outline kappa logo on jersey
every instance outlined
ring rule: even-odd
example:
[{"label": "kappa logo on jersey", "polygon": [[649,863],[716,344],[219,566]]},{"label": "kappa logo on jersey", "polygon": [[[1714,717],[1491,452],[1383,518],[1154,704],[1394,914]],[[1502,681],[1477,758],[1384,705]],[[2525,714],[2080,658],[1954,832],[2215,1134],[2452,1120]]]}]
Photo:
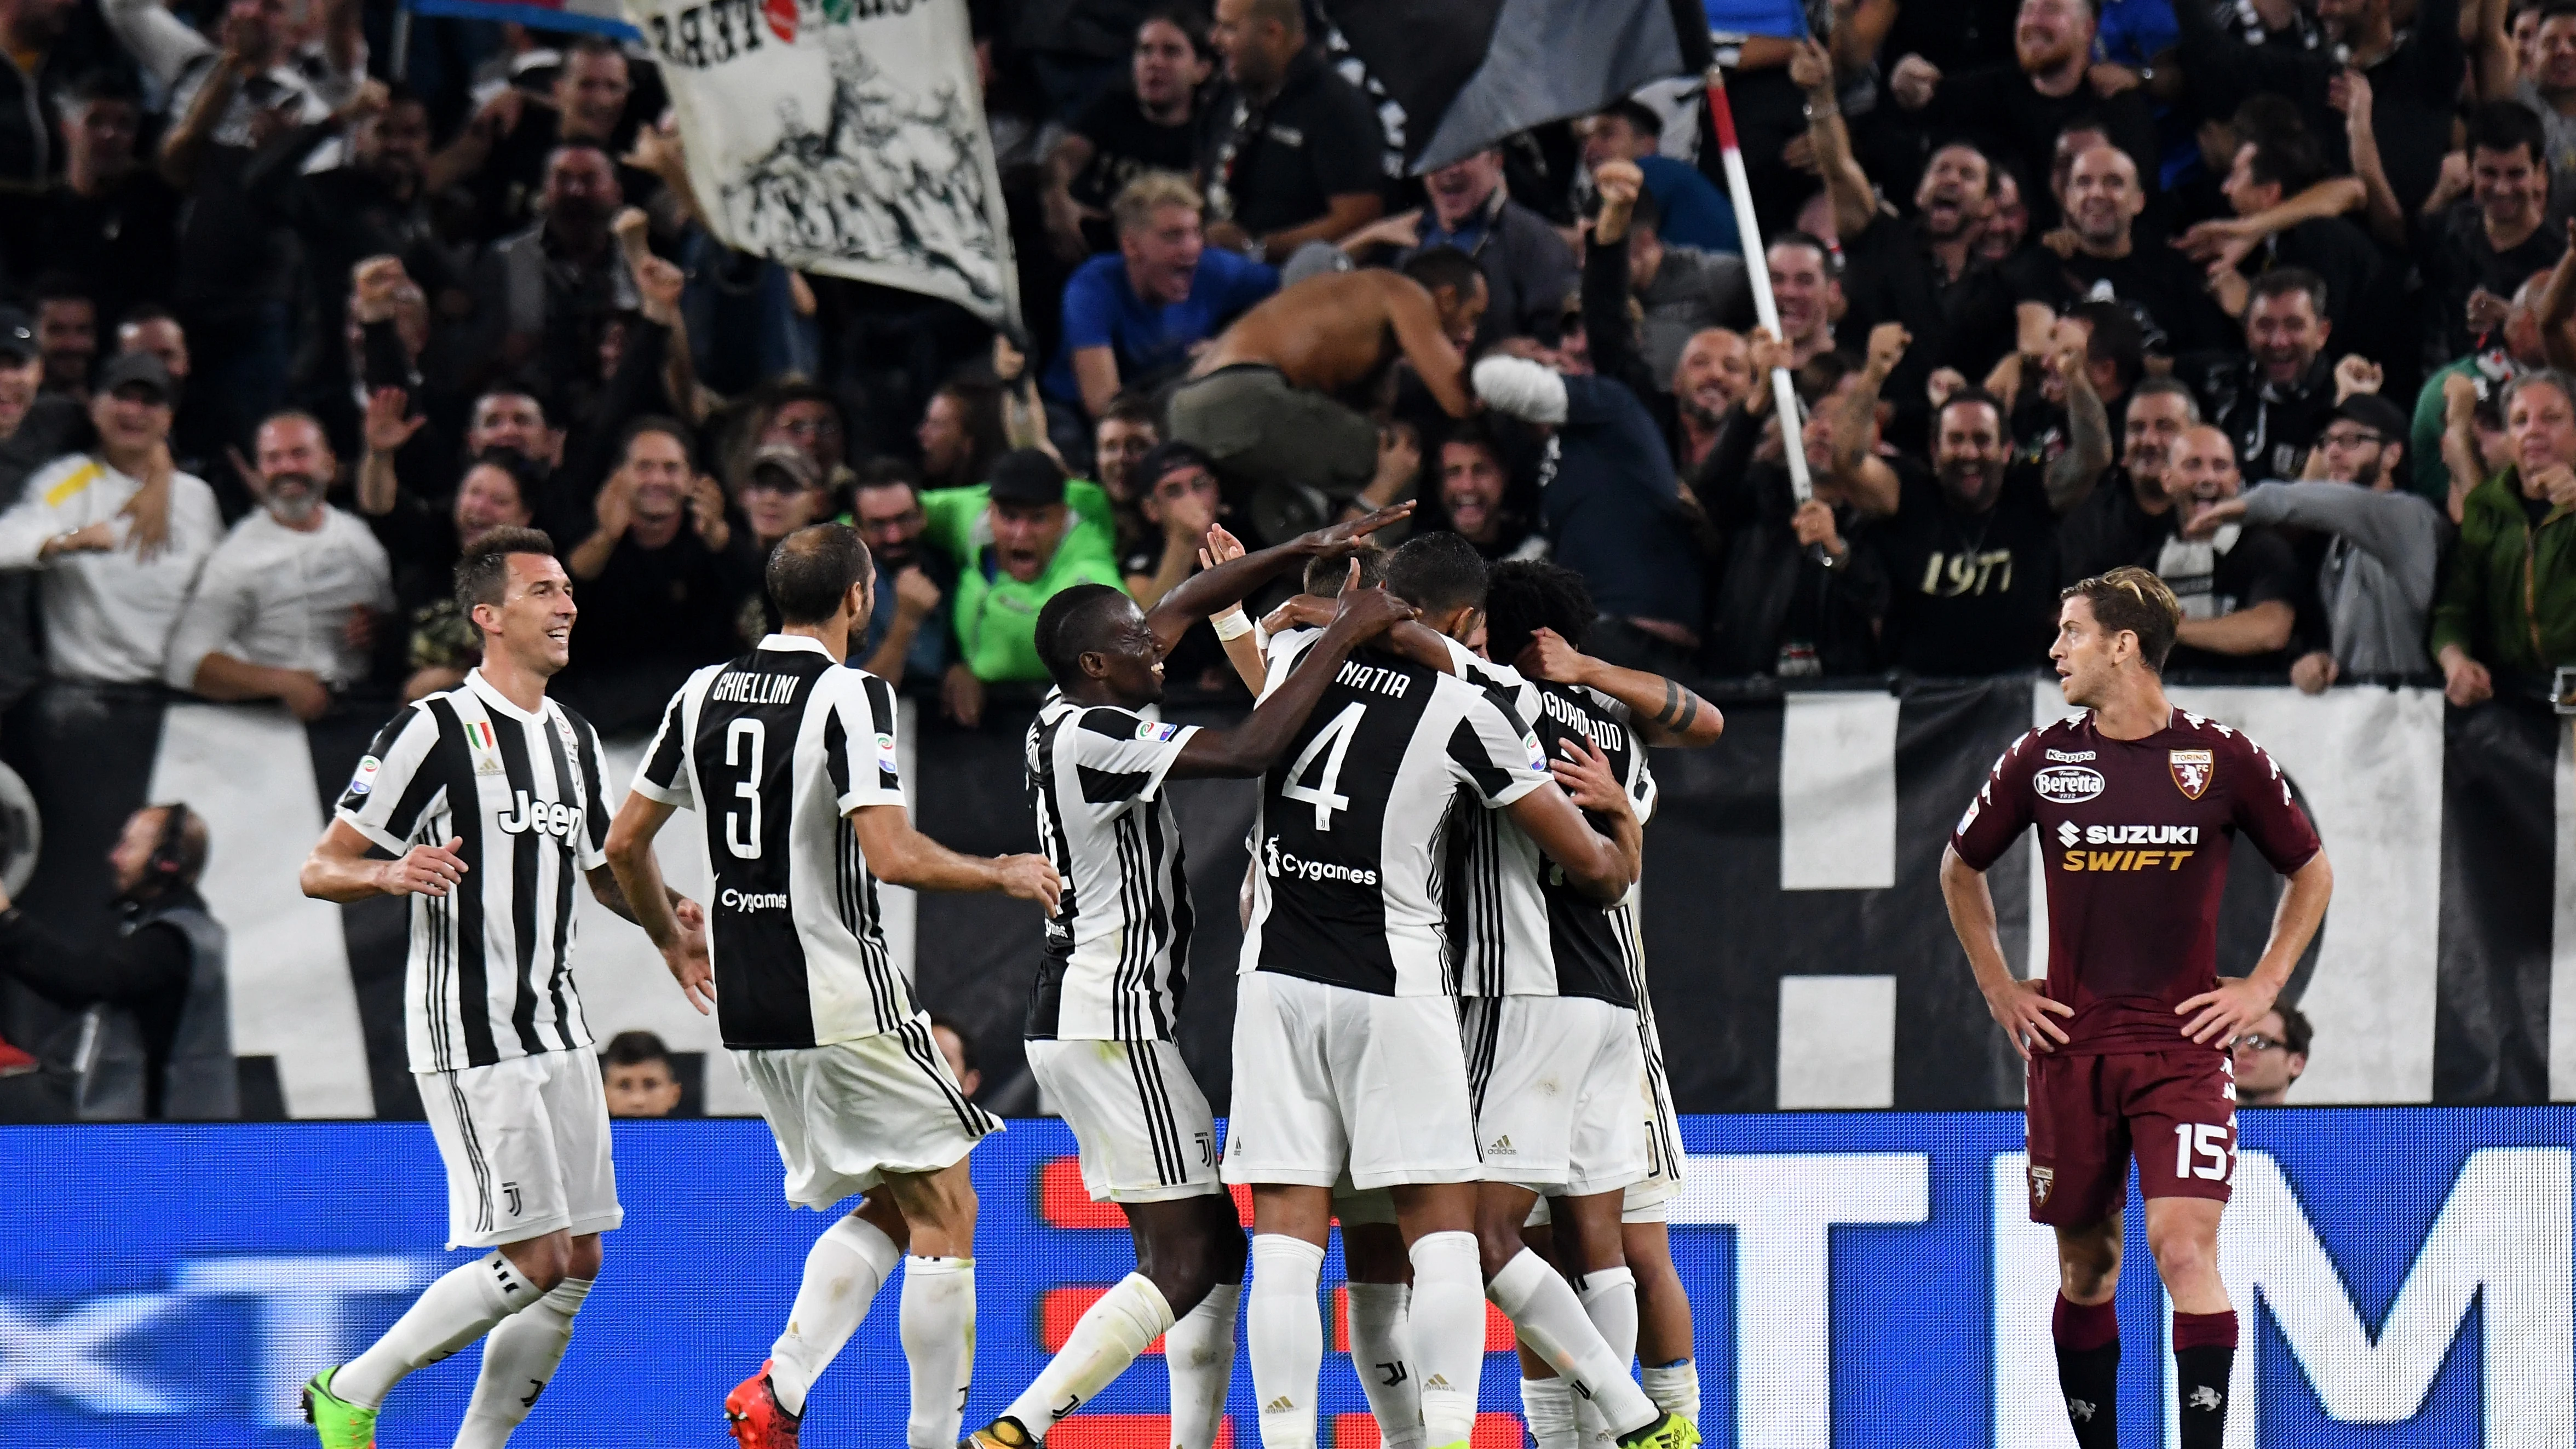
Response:
[{"label": "kappa logo on jersey", "polygon": [[2033,777],[2033,788],[2041,798],[2060,804],[2074,803],[2092,799],[2102,794],[2106,787],[2106,780],[2098,771],[2088,767],[2072,765],[2053,765],[2037,771]]},{"label": "kappa logo on jersey", "polygon": [[2178,789],[2187,799],[2196,801],[2204,795],[2214,778],[2215,764],[2213,751],[2202,749],[2169,751],[2169,770]]},{"label": "kappa logo on jersey", "polygon": [[370,754],[362,757],[345,792],[353,796],[364,796],[371,792],[374,781],[381,768],[382,762],[377,756]]},{"label": "kappa logo on jersey", "polygon": [[506,811],[497,817],[496,824],[508,834],[535,833],[552,836],[569,843],[580,834],[585,812],[583,807],[533,799],[527,790],[516,791],[515,812]]},{"label": "kappa logo on jersey", "polygon": [[2096,752],[2091,750],[2073,751],[2063,751],[2052,748],[2044,751],[2044,758],[2050,762],[2071,764],[2089,762],[2097,758]]},{"label": "kappa logo on jersey", "polygon": [[1151,743],[1169,742],[1178,733],[1179,725],[1149,721],[1140,721],[1135,732],[1135,739]]}]

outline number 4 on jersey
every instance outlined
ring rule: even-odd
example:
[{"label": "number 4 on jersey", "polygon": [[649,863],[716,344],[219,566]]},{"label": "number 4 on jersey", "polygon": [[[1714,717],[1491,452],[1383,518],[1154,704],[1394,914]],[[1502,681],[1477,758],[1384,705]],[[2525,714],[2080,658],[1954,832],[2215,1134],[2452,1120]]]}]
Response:
[{"label": "number 4 on jersey", "polygon": [[[1315,811],[1315,828],[1320,832],[1330,832],[1333,812],[1349,809],[1348,797],[1337,792],[1338,780],[1353,736],[1367,710],[1365,703],[1350,703],[1311,740],[1292,763],[1279,790],[1283,799],[1313,804]],[[1302,783],[1321,753],[1323,757],[1320,779],[1313,785]]]}]

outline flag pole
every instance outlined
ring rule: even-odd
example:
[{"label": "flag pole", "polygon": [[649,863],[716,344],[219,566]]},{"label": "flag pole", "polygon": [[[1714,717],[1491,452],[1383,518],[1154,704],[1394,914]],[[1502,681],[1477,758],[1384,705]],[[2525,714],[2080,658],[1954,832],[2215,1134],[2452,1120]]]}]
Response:
[{"label": "flag pole", "polygon": [[[1706,96],[1720,150],[1759,324],[1778,339],[1782,334],[1746,170],[1726,92],[1722,66],[1713,60],[1704,73]],[[1791,374],[1785,369],[1773,369],[1770,380],[1777,414],[1782,422],[1783,453],[1789,471],[1794,499],[1803,504],[1814,495],[1798,424],[1800,413]]]}]

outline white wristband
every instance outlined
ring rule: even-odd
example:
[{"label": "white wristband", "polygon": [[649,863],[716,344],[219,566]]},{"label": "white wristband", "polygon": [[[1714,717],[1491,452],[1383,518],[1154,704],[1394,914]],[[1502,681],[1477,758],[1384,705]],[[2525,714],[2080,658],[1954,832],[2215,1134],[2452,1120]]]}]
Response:
[{"label": "white wristband", "polygon": [[1225,611],[1210,617],[1210,623],[1220,641],[1229,642],[1252,632],[1254,625],[1238,603]]}]

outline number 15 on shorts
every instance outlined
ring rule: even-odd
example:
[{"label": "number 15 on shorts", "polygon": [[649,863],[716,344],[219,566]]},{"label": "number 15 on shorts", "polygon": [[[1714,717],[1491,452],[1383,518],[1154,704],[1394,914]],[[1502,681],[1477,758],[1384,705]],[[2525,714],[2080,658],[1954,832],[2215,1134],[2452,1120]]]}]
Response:
[{"label": "number 15 on shorts", "polygon": [[2223,1182],[2228,1179],[2233,1162],[2229,1137],[2232,1129],[2228,1125],[2177,1123],[2174,1174],[2177,1180],[2193,1177]]}]

